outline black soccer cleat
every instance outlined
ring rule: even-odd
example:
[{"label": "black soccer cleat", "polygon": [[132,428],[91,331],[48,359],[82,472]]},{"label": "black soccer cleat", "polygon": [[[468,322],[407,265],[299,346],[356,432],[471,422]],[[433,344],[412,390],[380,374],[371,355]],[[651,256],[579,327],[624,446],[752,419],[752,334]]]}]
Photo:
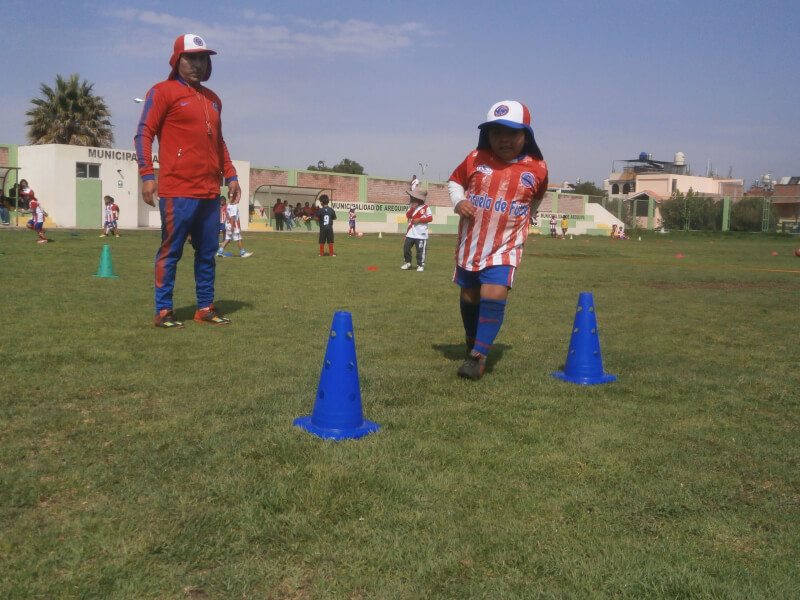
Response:
[{"label": "black soccer cleat", "polygon": [[480,379],[484,373],[486,361],[486,356],[480,354],[473,350],[472,350],[467,357],[465,362],[460,366],[457,372],[458,376],[476,381]]}]

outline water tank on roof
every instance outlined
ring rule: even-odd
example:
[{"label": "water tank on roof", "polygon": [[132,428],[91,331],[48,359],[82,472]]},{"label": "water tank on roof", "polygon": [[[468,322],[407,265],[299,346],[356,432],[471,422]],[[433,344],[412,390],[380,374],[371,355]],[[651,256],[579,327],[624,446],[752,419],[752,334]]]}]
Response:
[{"label": "water tank on roof", "polygon": [[676,152],[675,155],[674,160],[674,164],[677,166],[684,166],[685,164],[685,154],[682,152]]},{"label": "water tank on roof", "polygon": [[639,160],[642,161],[647,161],[648,159],[648,153],[646,152],[640,152],[639,156]]}]

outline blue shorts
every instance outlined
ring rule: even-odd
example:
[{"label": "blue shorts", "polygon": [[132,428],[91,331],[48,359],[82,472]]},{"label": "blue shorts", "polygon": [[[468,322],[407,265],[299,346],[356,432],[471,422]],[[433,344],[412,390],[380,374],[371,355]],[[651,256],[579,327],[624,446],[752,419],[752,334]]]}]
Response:
[{"label": "blue shorts", "polygon": [[469,271],[457,266],[452,280],[463,289],[475,289],[480,288],[482,284],[487,284],[502,285],[511,289],[513,285],[516,267],[505,265],[500,265],[496,266],[491,266],[479,271]]}]

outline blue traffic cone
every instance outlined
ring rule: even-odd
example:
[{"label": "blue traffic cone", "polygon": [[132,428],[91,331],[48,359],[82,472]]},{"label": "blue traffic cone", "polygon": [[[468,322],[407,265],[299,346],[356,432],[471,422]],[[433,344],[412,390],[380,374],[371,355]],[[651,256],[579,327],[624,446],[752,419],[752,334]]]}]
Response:
[{"label": "blue traffic cone", "polygon": [[114,274],[111,258],[109,245],[104,245],[103,248],[98,272],[94,277],[113,278],[117,278],[118,276]]},{"label": "blue traffic cone", "polygon": [[293,424],[321,438],[337,440],[348,439],[357,439],[380,429],[379,425],[364,419],[362,407],[351,313],[337,310],[334,315],[312,415],[295,419]]},{"label": "blue traffic cone", "polygon": [[615,381],[617,377],[603,372],[603,368],[592,293],[580,293],[566,364],[563,372],[552,373],[552,375],[562,380],[583,385],[590,385],[606,383]]}]

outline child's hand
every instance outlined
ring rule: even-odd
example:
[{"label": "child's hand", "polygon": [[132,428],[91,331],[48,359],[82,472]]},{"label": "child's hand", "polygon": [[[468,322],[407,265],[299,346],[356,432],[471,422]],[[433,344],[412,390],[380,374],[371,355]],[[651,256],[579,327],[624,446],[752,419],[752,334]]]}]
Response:
[{"label": "child's hand", "polygon": [[468,201],[465,199],[459,202],[454,208],[454,212],[460,216],[470,219],[474,217],[476,210],[474,206]]}]

